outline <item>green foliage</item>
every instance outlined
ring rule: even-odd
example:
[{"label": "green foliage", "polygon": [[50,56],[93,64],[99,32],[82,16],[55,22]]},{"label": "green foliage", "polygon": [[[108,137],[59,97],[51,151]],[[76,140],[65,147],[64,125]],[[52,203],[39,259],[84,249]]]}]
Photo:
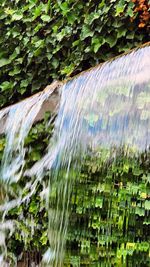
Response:
[{"label": "green foliage", "polygon": [[[66,0],[68,1],[40,0],[11,0],[1,0],[0,11],[0,41],[1,45],[0,50],[0,92],[1,96],[0,101],[0,107],[13,103],[40,90],[54,79],[61,79],[75,74],[96,64],[130,49],[146,41],[147,34],[146,29],[138,29],[138,23],[136,19],[136,13],[133,13],[134,7],[134,3],[129,0],[121,0],[81,1]],[[131,21],[133,14],[135,18],[133,22]]]},{"label": "green foliage", "polygon": [[[70,211],[69,226],[67,240],[67,251],[64,266],[99,266],[107,266],[108,261],[110,266],[149,266],[149,243],[150,237],[149,232],[150,216],[150,203],[149,199],[150,195],[150,156],[149,151],[136,156],[132,150],[127,157],[126,150],[122,149],[116,153],[115,160],[110,156],[115,152],[105,150],[99,151],[98,155],[92,153],[86,157],[82,165],[81,172],[77,176],[73,185],[73,189],[70,202]],[[7,218],[13,220],[16,225],[16,229],[12,236],[8,241],[8,249],[17,256],[23,251],[40,251],[41,254],[48,248],[48,237],[47,233],[48,219],[47,212],[45,208],[45,199],[40,195],[46,185],[47,187],[49,178],[47,174],[42,181],[39,181],[35,192],[29,200],[23,204],[9,211]],[[47,115],[43,121],[36,124],[31,130],[26,140],[26,147],[28,151],[26,155],[26,168],[30,167],[38,160],[42,157],[52,133],[52,126],[47,126],[47,119],[50,117]],[[24,179],[21,179],[15,188],[13,184],[11,186],[14,191],[20,190],[24,187],[25,183]],[[4,137],[0,142],[0,151],[2,152],[4,148]],[[52,203],[55,204],[55,188],[52,197]]]},{"label": "green foliage", "polygon": [[[12,237],[8,241],[8,247],[12,253],[16,256],[23,250],[30,250],[30,251],[41,248],[41,252],[45,247],[47,241],[44,236],[44,229],[46,232],[48,223],[47,214],[45,208],[45,203],[40,196],[43,186],[44,184],[38,183],[34,195],[21,205],[10,210],[5,218],[13,220],[16,227],[16,230]],[[50,114],[46,113],[43,121],[38,123],[31,129],[30,133],[26,139],[25,144],[27,149],[26,158],[26,164],[25,169],[29,168],[37,161],[41,158],[49,142],[52,133],[53,125],[49,125],[47,124]],[[6,184],[6,190],[11,200],[13,197],[12,192],[15,192],[15,197],[19,196],[23,191],[23,196],[26,197],[29,192],[24,190],[24,187],[27,181],[28,177],[22,177],[18,183],[9,185],[8,189]],[[1,160],[5,145],[5,137],[0,137],[0,162]],[[1,194],[1,189],[0,192],[0,204],[3,203],[5,197],[5,193]],[[0,179],[0,189],[2,186],[2,191],[5,192],[5,185]],[[18,251],[18,247],[20,248]],[[35,231],[32,230],[35,229]]]},{"label": "green foliage", "polygon": [[[68,244],[70,242],[78,247],[78,257],[83,265],[89,264],[89,266],[99,266],[98,261],[103,266],[107,266],[107,260],[111,266],[138,266],[149,265],[149,255],[150,248],[149,243],[150,237],[148,228],[150,223],[149,204],[150,187],[149,176],[149,153],[144,153],[136,157],[131,153],[129,157],[125,156],[124,151],[120,151],[116,156],[115,160],[110,160],[111,151],[105,151],[103,158],[103,150],[99,157],[92,156],[86,159],[82,167],[82,171],[73,191],[71,207],[72,211],[70,218],[70,227],[68,237]],[[145,160],[147,158],[147,164]]]}]

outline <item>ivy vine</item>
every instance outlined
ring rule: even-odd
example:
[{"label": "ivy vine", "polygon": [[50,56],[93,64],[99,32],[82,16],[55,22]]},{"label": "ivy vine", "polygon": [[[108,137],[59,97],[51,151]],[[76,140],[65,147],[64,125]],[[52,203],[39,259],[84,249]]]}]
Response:
[{"label": "ivy vine", "polygon": [[56,79],[63,79],[66,77],[74,75],[88,68],[130,49],[147,41],[148,37],[148,27],[138,27],[140,21],[137,1],[127,0],[105,0],[97,1],[69,0],[65,1],[61,0],[57,1],[51,0],[11,0],[1,0],[0,11],[0,93],[0,107],[6,106],[30,95],[44,88],[44,86]]}]

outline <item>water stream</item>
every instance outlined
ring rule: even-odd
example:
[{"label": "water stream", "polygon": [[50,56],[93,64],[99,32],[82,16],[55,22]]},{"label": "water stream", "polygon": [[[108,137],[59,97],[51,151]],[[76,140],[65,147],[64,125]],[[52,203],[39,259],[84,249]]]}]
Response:
[{"label": "water stream", "polygon": [[[25,146],[25,140],[45,99],[50,97],[51,92],[47,91],[13,106],[8,113],[5,132],[6,140],[6,144],[2,160],[1,169],[1,180],[4,186],[6,193],[3,201],[0,206],[1,215],[1,221],[0,232],[2,237],[0,242],[1,248],[1,254],[0,261],[4,263],[7,254],[6,233],[11,236],[15,226],[12,221],[6,219],[7,212],[20,204],[30,200],[40,180],[41,182],[48,173],[49,177],[49,183],[44,192],[49,221],[48,226],[49,248],[43,256],[43,266],[59,267],[63,265],[66,238],[67,234],[69,213],[69,206],[73,184],[74,184],[81,170],[81,167],[87,155],[97,155],[101,158],[101,150],[106,150],[110,152],[107,161],[113,162],[116,158],[119,149],[124,147],[127,155],[132,152],[136,156],[144,151],[148,151],[150,142],[150,47],[144,47],[114,60],[103,64],[92,69],[76,77],[62,85],[60,89],[61,93],[61,97],[57,116],[55,120],[53,136],[49,139],[49,144],[42,158],[35,163],[30,169],[25,170],[26,161],[25,156],[27,152]],[[9,197],[9,185],[18,183],[23,176],[28,177],[23,190],[16,192],[11,192],[11,200]],[[51,197],[55,188],[57,197],[55,204],[52,206]],[[0,120],[5,116],[4,112],[0,111]],[[25,191],[29,192],[24,196]]]}]

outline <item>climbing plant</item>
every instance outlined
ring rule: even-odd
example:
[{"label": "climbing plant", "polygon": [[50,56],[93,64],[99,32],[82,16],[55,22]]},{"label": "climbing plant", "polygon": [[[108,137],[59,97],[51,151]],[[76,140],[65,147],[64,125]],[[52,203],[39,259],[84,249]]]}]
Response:
[{"label": "climbing plant", "polygon": [[[82,164],[81,171],[76,178],[73,184],[73,188],[70,201],[70,212],[65,261],[66,266],[98,266],[99,262],[105,267],[108,261],[111,266],[115,265],[120,266],[126,265],[131,266],[149,266],[149,253],[150,249],[149,242],[150,238],[149,234],[150,214],[150,170],[149,151],[135,155],[135,151],[131,149],[130,153],[124,148],[120,148],[113,158],[114,152],[114,147],[113,151],[105,149],[98,150],[96,154],[91,151],[85,158]],[[10,210],[6,215],[6,219],[13,220],[16,226],[14,233],[7,239],[7,245],[9,253],[9,257],[13,255],[17,257],[24,251],[32,252],[37,251],[42,254],[48,249],[48,237],[47,233],[48,217],[45,205],[45,200],[42,193],[44,188],[48,185],[49,174],[46,174],[42,181],[39,182],[33,195],[28,200],[17,207]],[[51,136],[53,126],[47,126],[49,115],[47,114],[44,120],[36,124],[31,130],[25,142],[28,150],[25,169],[30,167],[42,157]],[[9,192],[11,198],[11,192],[20,192],[28,181],[27,177],[22,179],[16,184],[10,184]],[[3,137],[0,142],[0,158],[2,154],[5,144],[5,138]],[[51,198],[55,199],[55,193]],[[4,195],[0,201],[2,203]],[[23,193],[28,195],[28,192]]]},{"label": "climbing plant", "polygon": [[11,0],[1,0],[0,11],[0,93],[0,108],[15,102],[40,90],[54,79],[63,79],[66,77],[71,76],[96,64],[105,61],[109,58],[124,52],[145,42],[148,40],[148,16],[147,12],[149,7],[147,1],[143,1],[143,6],[141,6],[142,1],[124,0],[105,0],[97,1],[69,0],[65,1],[61,0],[57,1],[51,0]]}]

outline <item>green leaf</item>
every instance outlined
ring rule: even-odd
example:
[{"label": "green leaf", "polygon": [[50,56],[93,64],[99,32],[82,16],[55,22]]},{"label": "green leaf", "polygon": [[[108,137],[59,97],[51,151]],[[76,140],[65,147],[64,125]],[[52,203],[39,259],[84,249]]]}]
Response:
[{"label": "green leaf", "polygon": [[97,52],[101,46],[101,44],[99,43],[95,44],[94,45],[94,52],[97,53]]},{"label": "green leaf", "polygon": [[123,27],[121,28],[125,29],[127,28],[124,27],[124,23],[120,20],[119,22],[116,18],[112,24],[113,27],[116,28],[120,28],[122,25]]},{"label": "green leaf", "polygon": [[20,86],[23,87],[27,87],[29,83],[30,82],[26,79],[27,80],[22,80]]},{"label": "green leaf", "polygon": [[66,74],[68,76],[73,72],[75,67],[73,63],[68,66],[64,67],[61,71],[62,74]]},{"label": "green leaf", "polygon": [[19,55],[20,51],[20,47],[16,47],[13,53],[10,55],[9,60],[12,61]]},{"label": "green leaf", "polygon": [[[137,29],[138,12],[134,12],[135,3],[130,0],[112,0],[108,1],[104,0],[97,1],[83,1],[61,0],[57,1],[45,0],[40,1],[36,0],[31,0],[23,1],[19,0],[13,1],[3,0],[0,9],[1,28],[0,41],[1,45],[0,54],[0,81],[8,81],[9,73],[13,78],[13,88],[15,82],[15,90],[6,92],[0,97],[0,107],[7,105],[16,101],[16,97],[20,100],[20,90],[23,91],[27,87],[20,88],[21,81],[29,78],[27,72],[30,72],[33,82],[29,82],[31,87],[26,94],[29,95],[33,93],[32,89],[40,90],[46,84],[45,80],[60,79],[67,75],[81,71],[93,66],[98,62],[105,61],[121,52],[126,51],[141,44],[146,38],[146,32],[141,29]],[[21,70],[22,75],[17,74],[19,67],[22,63]],[[135,16],[135,20],[131,22],[129,18]],[[55,57],[59,60],[59,63],[55,61]],[[19,48],[17,52],[13,50]],[[45,68],[45,79],[44,72],[43,68]]]},{"label": "green leaf", "polygon": [[35,5],[36,7],[37,1],[38,0],[29,0],[28,3],[29,1],[29,5],[28,7],[27,5],[28,9],[32,9]]},{"label": "green leaf", "polygon": [[39,48],[38,48],[34,51],[34,55],[35,57],[39,57],[42,52],[42,50],[40,46]]},{"label": "green leaf", "polygon": [[127,7],[126,13],[129,17],[133,17],[135,15],[134,10],[134,5],[135,5],[131,0],[129,4],[128,5],[128,9]]},{"label": "green leaf", "polygon": [[35,33],[36,33],[44,26],[40,23],[35,27],[34,32]]},{"label": "green leaf", "polygon": [[6,58],[2,58],[1,60],[0,58],[0,67],[2,67],[6,65],[10,64],[11,60],[10,62],[10,59]]},{"label": "green leaf", "polygon": [[42,245],[46,245],[48,241],[48,235],[47,231],[44,231],[42,234],[41,238],[40,239],[41,244],[42,242]]},{"label": "green leaf", "polygon": [[3,152],[5,147],[5,143],[3,139],[0,139],[0,153],[2,151]]},{"label": "green leaf", "polygon": [[17,64],[22,64],[23,63],[23,59],[25,58],[20,57],[22,58],[18,58],[15,60],[16,64],[19,63]]},{"label": "green leaf", "polygon": [[62,39],[66,36],[66,32],[65,29],[62,29],[56,36],[56,37],[59,42],[63,40]]},{"label": "green leaf", "polygon": [[36,202],[34,200],[30,203],[29,212],[33,213],[37,213],[39,208]]},{"label": "green leaf", "polygon": [[97,37],[93,37],[92,40],[93,49],[96,54],[97,52],[102,45],[103,45],[105,41],[104,38],[100,37],[99,38]]},{"label": "green leaf", "polygon": [[21,20],[23,18],[23,14],[20,12],[15,12],[17,13],[13,13],[12,16],[12,20],[17,21]]},{"label": "green leaf", "polygon": [[47,8],[46,13],[48,14],[51,9],[51,0],[48,0],[47,4]]},{"label": "green leaf", "polygon": [[127,30],[125,27],[121,27],[117,29],[117,39],[121,38],[122,37],[126,36]]},{"label": "green leaf", "polygon": [[65,16],[70,10],[70,9],[67,2],[65,1],[62,3],[58,2],[59,5],[61,10],[62,10],[62,14]]},{"label": "green leaf", "polygon": [[58,26],[56,25],[55,24],[52,28],[53,32],[56,33],[58,32]]},{"label": "green leaf", "polygon": [[41,18],[44,22],[49,22],[50,20],[50,16],[48,15],[42,15]]},{"label": "green leaf", "polygon": [[53,58],[52,62],[51,63],[55,70],[59,65],[59,60],[57,58]]},{"label": "green leaf", "polygon": [[81,34],[81,40],[83,40],[88,37],[92,37],[94,34],[94,33],[87,25],[83,25],[82,31]]},{"label": "green leaf", "polygon": [[72,45],[74,47],[79,45],[80,41],[81,40],[77,40],[73,42]]},{"label": "green leaf", "polygon": [[37,161],[40,160],[41,156],[39,152],[39,151],[34,150],[34,151],[31,152],[31,158],[33,161]]},{"label": "green leaf", "polygon": [[145,208],[146,210],[150,210],[150,201],[148,200],[146,200],[145,203]]},{"label": "green leaf", "polygon": [[92,12],[89,14],[85,14],[85,18],[84,22],[89,25],[91,25],[93,22],[95,20],[99,18],[100,18],[101,12],[101,10],[96,11]]},{"label": "green leaf", "polygon": [[41,6],[37,6],[39,7],[36,7],[34,11],[34,15],[33,20],[34,20],[39,16],[40,16],[42,11],[42,7]]},{"label": "green leaf", "polygon": [[9,75],[12,76],[19,74],[21,71],[20,67],[18,67],[16,66],[13,70],[9,72]]},{"label": "green leaf", "polygon": [[7,15],[11,15],[12,16],[15,11],[13,9],[7,7],[7,9],[6,7],[4,11]]},{"label": "green leaf", "polygon": [[118,5],[116,9],[116,16],[117,16],[121,13],[123,12],[125,7],[123,6]]},{"label": "green leaf", "polygon": [[97,207],[102,208],[103,204],[103,198],[101,197],[96,197],[95,207]]},{"label": "green leaf", "polygon": [[5,91],[11,89],[12,89],[13,85],[11,82],[6,81],[1,84],[0,85],[1,91]]},{"label": "green leaf", "polygon": [[99,6],[97,7],[102,8],[106,5],[105,0],[102,0],[99,4]]},{"label": "green leaf", "polygon": [[44,40],[39,40],[35,42],[35,47],[38,48],[42,48],[44,45]]},{"label": "green leaf", "polygon": [[116,12],[115,16],[117,16],[124,12],[124,10],[126,6],[125,0],[120,0],[117,6],[116,7]]},{"label": "green leaf", "polygon": [[135,213],[140,216],[144,216],[145,214],[145,210],[143,208],[137,207],[136,206],[136,210]]},{"label": "green leaf", "polygon": [[107,37],[105,37],[105,41],[109,44],[110,48],[111,48],[116,45],[117,41],[117,37],[112,35],[111,35]]},{"label": "green leaf", "polygon": [[69,12],[68,14],[67,12],[67,17],[68,23],[72,25],[74,23],[77,18],[75,13],[73,13]]},{"label": "green leaf", "polygon": [[133,40],[135,35],[134,31],[131,32],[126,35],[127,40],[128,39]]}]

